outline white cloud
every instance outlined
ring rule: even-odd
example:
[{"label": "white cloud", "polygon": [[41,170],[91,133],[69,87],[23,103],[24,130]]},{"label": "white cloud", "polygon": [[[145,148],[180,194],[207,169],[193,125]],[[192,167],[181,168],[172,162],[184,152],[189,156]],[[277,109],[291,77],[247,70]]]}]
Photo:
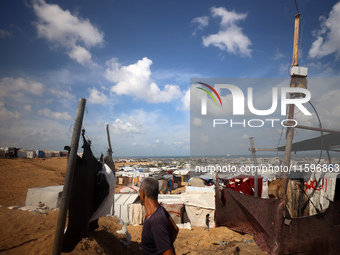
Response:
[{"label": "white cloud", "polygon": [[196,25],[196,28],[192,34],[194,36],[196,35],[197,31],[202,30],[207,26],[208,26],[209,22],[209,17],[205,16],[201,16],[203,17],[198,17],[194,18],[191,22]]},{"label": "white cloud", "polygon": [[102,44],[104,35],[94,26],[91,23],[88,19],[83,19],[71,14],[68,10],[63,10],[56,4],[48,4],[43,0],[33,0],[33,8],[36,15],[37,15],[38,21],[34,23],[37,29],[38,36],[46,39],[55,45],[65,47],[69,56],[80,64],[92,64],[91,53],[85,48],[88,48]]},{"label": "white cloud", "polygon": [[110,90],[118,95],[129,95],[152,103],[169,102],[180,97],[181,93],[179,86],[166,84],[162,91],[157,84],[151,79],[151,72],[150,67],[153,61],[145,57],[141,60],[139,60],[134,64],[127,66],[122,66],[115,57],[106,63],[109,67],[106,71],[106,79],[116,84]]},{"label": "white cloud", "polygon": [[90,92],[90,95],[87,101],[90,103],[97,104],[106,104],[108,101],[107,96],[103,93],[99,91],[95,88],[91,88],[87,90]]},{"label": "white cloud", "polygon": [[0,101],[0,118],[3,122],[3,120],[14,119],[19,119],[20,117],[20,113],[16,112],[12,112],[7,109],[4,107],[4,103]]},{"label": "white cloud", "polygon": [[239,53],[243,56],[251,57],[251,49],[249,48],[252,43],[246,35],[242,31],[241,27],[237,26],[236,22],[243,20],[247,17],[247,14],[239,14],[234,11],[229,11],[222,7],[217,8],[212,6],[211,11],[213,17],[221,17],[220,29],[218,33],[207,36],[202,36],[203,44],[206,47],[213,46],[217,47],[221,50],[226,51],[230,53],[235,54]]},{"label": "white cloud", "polygon": [[21,78],[5,77],[0,80],[0,98],[21,97],[23,97],[25,93],[28,93],[34,95],[42,95],[44,87],[43,84],[35,81],[28,80]]},{"label": "white cloud", "polygon": [[284,58],[284,54],[277,48],[276,47],[276,52],[274,57],[271,59],[276,60],[281,60],[279,59]]},{"label": "white cloud", "polygon": [[38,110],[38,114],[52,119],[63,120],[69,120],[73,118],[66,112],[54,112],[49,109],[45,107],[44,109],[40,110]]},{"label": "white cloud", "polygon": [[[339,115],[340,110],[340,106],[338,102],[339,100],[340,94],[340,90],[338,89],[333,89],[324,93],[322,93],[316,100],[318,101],[314,104],[317,106],[315,106],[321,119],[323,127],[327,129],[327,128],[335,130],[338,130],[340,127],[340,113]],[[315,115],[314,114],[314,119],[316,119]]]},{"label": "white cloud", "polygon": [[92,64],[92,58],[91,54],[88,50],[81,46],[77,46],[77,45],[73,47],[72,50],[67,53],[68,54],[70,58],[75,60],[79,63],[83,65],[88,64]]},{"label": "white cloud", "polygon": [[75,96],[71,94],[67,91],[62,91],[52,88],[51,90],[50,88],[50,93],[58,97],[58,98],[62,98],[71,100],[75,99]]},{"label": "white cloud", "polygon": [[23,108],[25,111],[30,112],[32,111],[32,106],[30,105],[24,105]]},{"label": "white cloud", "polygon": [[181,100],[182,100],[183,108],[183,110],[190,110],[190,89],[188,89],[185,93]]},{"label": "white cloud", "polygon": [[112,133],[117,135],[128,134],[141,134],[146,132],[141,129],[142,125],[138,119],[134,118],[133,116],[129,116],[126,120],[116,119],[112,125],[113,128]]},{"label": "white cloud", "polygon": [[249,139],[249,135],[245,134],[244,133],[241,137],[241,139]]},{"label": "white cloud", "polygon": [[335,53],[337,58],[340,56],[340,2],[336,3],[330,13],[328,18],[321,16],[319,19],[321,23],[319,30],[314,31],[314,35],[317,39],[313,43],[309,52],[309,56],[312,58],[321,58],[328,55]]},{"label": "white cloud", "polygon": [[307,67],[309,68],[309,72],[314,74],[314,76],[323,77],[328,77],[334,74],[335,70],[331,67],[333,66],[331,62],[326,63],[322,63],[319,61],[316,62],[312,62],[308,63]]},{"label": "white cloud", "polygon": [[291,65],[291,63],[283,63],[279,65],[278,70],[279,68],[279,73],[284,74],[284,73],[289,74]]},{"label": "white cloud", "polygon": [[12,33],[5,30],[0,29],[0,38],[2,39],[6,37],[12,37]]}]

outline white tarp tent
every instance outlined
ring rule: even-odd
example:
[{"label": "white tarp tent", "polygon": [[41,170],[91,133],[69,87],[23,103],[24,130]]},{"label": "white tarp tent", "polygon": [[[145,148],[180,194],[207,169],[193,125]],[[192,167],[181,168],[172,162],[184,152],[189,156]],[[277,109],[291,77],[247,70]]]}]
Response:
[{"label": "white tarp tent", "polygon": [[215,223],[214,218],[215,203],[214,192],[206,192],[208,193],[195,194],[191,194],[185,193],[181,194],[181,197],[184,202],[185,208],[192,227],[206,227],[206,215],[209,214],[210,218],[210,222],[209,227],[214,227]]},{"label": "white tarp tent", "polygon": [[194,186],[185,186],[185,193],[191,194],[204,193],[213,193],[214,196],[215,194],[215,186],[196,187]]},{"label": "white tarp tent", "polygon": [[37,207],[39,203],[40,202],[44,203],[49,209],[53,209],[59,207],[60,200],[63,189],[63,185],[58,186],[40,187],[32,188],[28,189],[26,199],[25,206],[28,206]]}]

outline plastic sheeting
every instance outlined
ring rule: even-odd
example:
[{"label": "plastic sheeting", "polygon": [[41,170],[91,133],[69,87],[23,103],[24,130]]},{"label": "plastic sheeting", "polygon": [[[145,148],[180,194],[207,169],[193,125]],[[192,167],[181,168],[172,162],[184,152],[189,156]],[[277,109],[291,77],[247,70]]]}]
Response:
[{"label": "plastic sheeting", "polygon": [[214,197],[214,193],[210,192],[209,193],[197,194],[181,194],[182,199],[184,202],[185,206],[185,210],[192,226],[195,227],[205,227],[206,225],[205,221],[206,219],[206,215],[210,213],[210,220],[209,227],[213,227],[215,224],[214,212],[215,208]]},{"label": "plastic sheeting", "polygon": [[284,203],[284,199],[267,199],[257,198],[224,188],[220,189],[217,183],[216,190],[216,224],[219,226],[225,226],[231,229],[245,233],[253,234],[254,240],[260,248],[270,254],[340,254],[340,204],[331,202],[329,208],[321,214],[307,217],[297,218],[283,218]]},{"label": "plastic sheeting", "polygon": [[143,206],[139,203],[135,204],[130,204],[129,207],[129,223],[133,225],[141,225],[144,223],[145,215],[146,215],[144,206]]},{"label": "plastic sheeting", "polygon": [[108,165],[104,164],[102,170],[97,174],[102,174],[105,176],[106,180],[109,185],[109,194],[108,194],[100,205],[100,206],[94,213],[90,219],[89,222],[91,222],[101,217],[107,216],[110,212],[114,201],[114,197],[116,184],[116,180],[114,175],[113,172]]},{"label": "plastic sheeting", "polygon": [[61,194],[63,190],[63,185],[58,186],[40,187],[35,188],[31,188],[27,190],[27,192],[25,206],[30,206],[37,207],[40,201],[46,205],[49,209],[59,208]]}]

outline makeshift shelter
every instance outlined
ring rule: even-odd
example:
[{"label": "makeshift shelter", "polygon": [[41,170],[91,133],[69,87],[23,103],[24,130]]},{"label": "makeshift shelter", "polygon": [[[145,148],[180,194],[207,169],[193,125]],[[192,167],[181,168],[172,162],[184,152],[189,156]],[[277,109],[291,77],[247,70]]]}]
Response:
[{"label": "makeshift shelter", "polygon": [[215,186],[196,187],[194,186],[185,186],[185,193],[189,194],[208,193],[210,192],[214,194],[212,195],[215,195]]},{"label": "makeshift shelter", "polygon": [[[175,178],[174,179],[175,183],[179,182],[178,177],[180,177],[181,178],[180,181],[180,186],[178,186],[178,187],[182,186],[187,183],[190,178],[190,172],[189,170],[179,169],[181,170],[177,170],[173,172],[173,174]],[[176,175],[177,177],[175,177]]]},{"label": "makeshift shelter", "polygon": [[127,187],[122,187],[119,191],[119,193],[124,193],[122,194],[131,193],[135,193],[139,192],[139,190],[140,188],[136,186],[125,186]]},{"label": "makeshift shelter", "polygon": [[117,178],[117,182],[115,182],[119,185],[128,186],[128,185],[132,185],[133,178],[132,177],[122,176],[118,176]]},{"label": "makeshift shelter", "polygon": [[[335,146],[340,145],[340,133],[331,133],[329,134],[325,134],[325,135],[309,139],[304,140],[299,142],[296,142],[292,144],[292,151],[296,152],[299,151],[320,150],[333,150],[332,146]],[[285,146],[275,148],[279,151],[285,151]]]},{"label": "makeshift shelter", "polygon": [[183,223],[184,204],[182,199],[181,196],[182,195],[159,195],[158,198],[158,202],[166,209],[173,219],[176,224],[180,224]]},{"label": "makeshift shelter", "polygon": [[[184,203],[180,195],[159,195],[158,198],[158,202],[166,209],[173,219],[176,224],[180,224],[183,223]],[[130,224],[136,224],[140,225],[144,223],[145,215],[145,210],[143,206],[137,201],[137,202],[129,205],[129,220]]]},{"label": "makeshift shelter", "polygon": [[114,197],[114,215],[121,219],[125,222],[128,222],[129,220],[129,205],[134,203],[138,201],[139,199],[139,194],[115,194]]},{"label": "makeshift shelter", "polygon": [[51,152],[49,151],[44,151],[44,157],[47,158],[51,158],[52,156]]},{"label": "makeshift shelter", "polygon": [[37,207],[39,203],[40,202],[44,203],[49,209],[59,208],[61,195],[63,190],[63,185],[58,186],[40,187],[32,188],[28,189],[27,192],[25,206],[33,207]]},{"label": "makeshift shelter", "polygon": [[133,203],[135,204],[130,204],[128,205],[129,209],[129,224],[134,225],[140,225],[144,224],[145,217],[146,215],[145,211],[145,207],[139,203]]},{"label": "makeshift shelter", "polygon": [[214,217],[215,205],[214,193],[212,192],[208,192],[210,193],[194,194],[189,194],[185,193],[181,194],[181,197],[184,203],[185,207],[185,211],[190,221],[192,227],[205,227],[206,225],[205,221],[207,213],[208,214],[210,215],[210,222],[209,226],[214,228],[215,224],[214,221],[215,221]]},{"label": "makeshift shelter", "polygon": [[44,151],[42,150],[37,150],[36,152],[36,156],[39,158],[44,158]]},{"label": "makeshift shelter", "polygon": [[22,150],[19,150],[17,153],[17,157],[20,158],[27,158],[27,152]]},{"label": "makeshift shelter", "polygon": [[167,184],[168,180],[164,179],[160,179],[159,181],[158,179],[159,186],[159,190],[161,193],[162,194],[166,192],[167,188]]},{"label": "makeshift shelter", "polygon": [[181,188],[182,187],[181,182],[182,179],[181,176],[178,176],[173,174],[174,184],[174,185],[175,190],[177,188]]},{"label": "makeshift shelter", "polygon": [[[336,174],[331,174],[323,175],[320,173],[315,173],[309,178],[305,178],[303,182],[299,180],[289,180],[289,184],[291,196],[291,198],[288,202],[288,208],[294,208],[294,205],[298,205],[300,200],[301,216],[305,216],[314,215],[321,211],[326,209],[329,207],[330,201],[334,201],[335,192],[336,188]],[[296,211],[291,212],[291,216],[298,216]],[[300,185],[303,185],[301,190]]]},{"label": "makeshift shelter", "polygon": [[32,150],[27,150],[26,153],[27,158],[35,158],[36,156],[36,152]]}]

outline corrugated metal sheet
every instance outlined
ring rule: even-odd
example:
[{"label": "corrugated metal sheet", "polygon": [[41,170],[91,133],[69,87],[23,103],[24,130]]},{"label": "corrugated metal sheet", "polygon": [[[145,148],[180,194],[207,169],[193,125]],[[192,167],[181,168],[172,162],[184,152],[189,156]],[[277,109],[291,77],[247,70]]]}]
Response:
[{"label": "corrugated metal sheet", "polygon": [[115,194],[114,197],[114,215],[120,218],[125,222],[128,222],[129,220],[129,205],[132,204],[138,200],[139,196],[139,194]]}]

